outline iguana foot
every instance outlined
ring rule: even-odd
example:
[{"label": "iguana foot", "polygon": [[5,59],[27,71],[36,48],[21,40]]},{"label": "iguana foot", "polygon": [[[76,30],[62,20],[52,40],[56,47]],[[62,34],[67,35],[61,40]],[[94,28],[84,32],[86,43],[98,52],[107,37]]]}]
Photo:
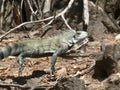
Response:
[{"label": "iguana foot", "polygon": [[54,75],[55,68],[54,70],[54,68],[50,68],[50,76],[53,77]]},{"label": "iguana foot", "polygon": [[19,65],[18,76],[21,76],[22,74],[23,69],[25,69],[23,67],[24,61],[22,56],[21,58],[20,54],[17,59],[17,61]]},{"label": "iguana foot", "polygon": [[30,50],[32,51],[27,51],[23,52],[20,54],[19,55],[17,59],[17,61],[19,65],[19,70],[18,75],[21,75],[24,68],[23,66],[24,62],[24,58],[28,56],[31,56],[34,52],[34,50]]},{"label": "iguana foot", "polygon": [[22,76],[23,66],[19,66],[18,76]]}]

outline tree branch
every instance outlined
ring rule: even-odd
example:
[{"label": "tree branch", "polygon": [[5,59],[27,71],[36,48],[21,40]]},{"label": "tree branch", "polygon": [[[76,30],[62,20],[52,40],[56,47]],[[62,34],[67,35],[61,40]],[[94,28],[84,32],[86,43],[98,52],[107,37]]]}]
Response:
[{"label": "tree branch", "polygon": [[83,17],[84,21],[83,24],[83,28],[86,32],[87,30],[87,29],[89,22],[89,13],[88,4],[88,0],[83,0],[83,10],[84,8],[83,13]]},{"label": "tree branch", "polygon": [[2,29],[3,25],[3,21],[4,15],[3,17],[4,9],[5,0],[2,0],[1,10],[0,15],[0,29]]},{"label": "tree branch", "polygon": [[[0,36],[0,40],[1,39],[5,36],[17,29],[25,25],[30,24],[37,23],[45,21],[52,19],[47,25],[50,25],[54,20],[55,19],[59,17],[60,16],[64,16],[64,15],[71,7],[74,1],[75,0],[70,0],[67,7],[61,12],[56,15],[57,16],[52,16],[47,18],[35,21],[25,22],[11,29],[7,32],[4,34]],[[69,29],[73,29],[66,23],[66,20],[64,20],[64,21],[66,25]],[[46,26],[46,25],[45,24],[45,26]]]}]

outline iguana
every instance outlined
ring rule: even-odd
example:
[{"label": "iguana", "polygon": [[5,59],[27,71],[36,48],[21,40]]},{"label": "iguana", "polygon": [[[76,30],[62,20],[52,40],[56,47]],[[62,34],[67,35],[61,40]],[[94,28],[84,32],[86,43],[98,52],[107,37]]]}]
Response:
[{"label": "iguana", "polygon": [[55,63],[57,59],[57,56],[61,55],[65,53],[71,48],[73,47],[75,43],[78,43],[86,39],[88,35],[88,33],[84,31],[67,30],[63,31],[61,34],[54,36],[45,38],[29,39],[24,39],[17,42],[11,43],[0,49],[0,60],[8,56],[18,56],[17,59],[18,62],[20,67],[19,68],[19,72],[23,71],[22,70],[22,67],[24,62],[24,58],[27,57],[40,57],[50,55],[52,55],[51,59],[50,68],[50,74],[52,75],[54,73],[54,69]]}]

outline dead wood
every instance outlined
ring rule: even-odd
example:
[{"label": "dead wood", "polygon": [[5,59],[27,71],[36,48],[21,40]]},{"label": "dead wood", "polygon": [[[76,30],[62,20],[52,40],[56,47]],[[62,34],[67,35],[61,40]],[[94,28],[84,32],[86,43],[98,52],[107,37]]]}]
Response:
[{"label": "dead wood", "polygon": [[31,90],[40,89],[44,89],[52,87],[54,85],[40,85],[33,87],[32,85],[30,86],[26,84],[24,85],[17,84],[13,84],[5,82],[0,82],[0,86],[3,87],[9,88],[7,87],[11,88],[12,87],[20,89]]}]

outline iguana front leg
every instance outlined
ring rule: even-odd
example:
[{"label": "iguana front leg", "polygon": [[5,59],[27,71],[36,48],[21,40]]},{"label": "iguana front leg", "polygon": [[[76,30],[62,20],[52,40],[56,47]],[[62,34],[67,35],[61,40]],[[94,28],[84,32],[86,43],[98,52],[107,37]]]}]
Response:
[{"label": "iguana front leg", "polygon": [[64,53],[68,50],[68,46],[69,45],[65,44],[63,45],[59,48],[59,49],[54,52],[51,58],[50,69],[50,75],[52,76],[54,74],[55,68],[54,69],[56,61],[58,56]]}]

